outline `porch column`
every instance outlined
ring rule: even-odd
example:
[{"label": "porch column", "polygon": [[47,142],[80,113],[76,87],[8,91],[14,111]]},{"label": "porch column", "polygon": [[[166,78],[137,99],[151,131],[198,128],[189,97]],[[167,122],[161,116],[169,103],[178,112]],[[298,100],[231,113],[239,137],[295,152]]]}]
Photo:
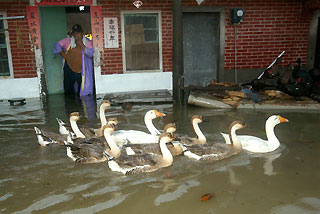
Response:
[{"label": "porch column", "polygon": [[183,76],[183,51],[182,46],[183,48],[182,33],[182,7],[181,0],[173,0],[173,4],[172,8],[173,12],[173,73],[173,100],[174,104],[177,104],[182,105],[184,100],[183,91],[183,85],[184,79],[182,78]]}]

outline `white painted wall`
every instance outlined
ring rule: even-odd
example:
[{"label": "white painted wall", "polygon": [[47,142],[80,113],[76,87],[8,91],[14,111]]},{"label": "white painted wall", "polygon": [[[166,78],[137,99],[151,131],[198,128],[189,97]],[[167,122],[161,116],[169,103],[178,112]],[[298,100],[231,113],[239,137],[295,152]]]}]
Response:
[{"label": "white painted wall", "polygon": [[21,98],[19,97],[26,98],[38,97],[40,96],[39,87],[39,82],[38,78],[21,78],[13,79],[9,78],[11,79],[0,79],[0,99],[4,99]]},{"label": "white painted wall", "polygon": [[[163,89],[172,90],[172,72],[162,72],[142,73],[120,74],[105,75],[101,75],[100,67],[95,67],[95,78],[96,94],[101,94],[117,92],[123,92],[153,90],[161,90]],[[13,79],[0,79],[0,99],[9,99],[23,97],[21,98],[25,98],[40,97],[40,87],[38,78],[21,78]]]},{"label": "white painted wall", "polygon": [[163,89],[172,90],[172,72],[162,72],[142,73],[120,74],[105,75],[101,75],[100,67],[95,67],[95,78],[96,94],[100,94],[118,92],[142,91],[149,90],[159,90]]}]

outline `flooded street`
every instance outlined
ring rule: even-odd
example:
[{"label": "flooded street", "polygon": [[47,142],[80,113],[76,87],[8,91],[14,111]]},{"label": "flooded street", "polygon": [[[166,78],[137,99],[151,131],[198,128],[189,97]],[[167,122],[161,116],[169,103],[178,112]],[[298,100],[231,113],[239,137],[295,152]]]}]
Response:
[{"label": "flooded street", "polygon": [[[59,214],[116,213],[201,213],[232,214],[236,213],[309,214],[320,213],[320,132],[320,114],[316,111],[300,111],[220,110],[189,106],[186,112],[174,111],[171,104],[135,106],[129,110],[125,110],[118,106],[113,106],[105,112],[107,117],[116,116],[120,122],[118,129],[133,129],[147,131],[144,125],[143,116],[149,109],[156,109],[168,115],[152,122],[160,131],[167,123],[175,122],[177,126],[177,133],[194,136],[190,122],[191,117],[196,114],[202,115],[205,121],[199,125],[209,142],[224,142],[220,132],[227,132],[231,122],[238,120],[245,122],[247,127],[238,131],[238,134],[254,135],[265,139],[265,121],[271,114],[279,114],[288,119],[289,123],[278,124],[275,128],[275,132],[282,145],[279,149],[269,154],[261,155],[253,155],[243,150],[240,154],[219,162],[197,162],[182,156],[174,157],[173,166],[150,173],[130,176],[125,176],[111,171],[106,163],[92,164],[82,164],[76,163],[66,156],[66,149],[62,146],[52,146],[40,149],[34,130],[34,126],[58,132],[57,117],[68,122],[68,115],[74,111],[79,111],[81,117],[80,124],[96,127],[100,124],[97,110],[101,101],[91,97],[84,100],[65,100],[64,95],[51,95],[45,103],[37,99],[27,99],[24,106],[10,106],[6,100],[0,103],[0,172],[0,213],[55,213]],[[206,193],[214,194],[210,200],[203,202],[199,199]]]}]

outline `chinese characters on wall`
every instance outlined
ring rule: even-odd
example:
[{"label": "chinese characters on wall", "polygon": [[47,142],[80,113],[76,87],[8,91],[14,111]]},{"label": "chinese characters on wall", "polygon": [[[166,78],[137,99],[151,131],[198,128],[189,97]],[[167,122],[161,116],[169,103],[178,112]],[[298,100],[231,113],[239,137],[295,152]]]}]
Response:
[{"label": "chinese characters on wall", "polygon": [[40,29],[38,11],[38,7],[36,6],[27,6],[27,17],[30,31],[31,39],[33,44],[36,49],[40,49],[41,47]]},{"label": "chinese characters on wall", "polygon": [[105,43],[104,47],[107,48],[119,48],[118,31],[118,22],[117,18],[104,18],[104,39]]},{"label": "chinese characters on wall", "polygon": [[103,39],[102,34],[102,22],[101,11],[101,7],[99,6],[92,6],[90,7],[91,17],[91,23],[92,29],[93,43],[94,47],[98,47],[101,52],[103,50],[103,46],[102,39]]}]

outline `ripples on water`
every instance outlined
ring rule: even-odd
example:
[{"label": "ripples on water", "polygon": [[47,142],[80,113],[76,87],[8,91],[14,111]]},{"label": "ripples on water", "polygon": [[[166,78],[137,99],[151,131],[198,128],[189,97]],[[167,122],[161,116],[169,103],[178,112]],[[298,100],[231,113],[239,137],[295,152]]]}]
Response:
[{"label": "ripples on water", "polygon": [[[267,155],[253,156],[243,151],[239,155],[217,163],[208,162],[200,163],[181,157],[175,157],[173,165],[152,173],[130,176],[124,176],[110,171],[106,163],[83,165],[75,163],[66,157],[65,147],[53,146],[40,149],[33,128],[34,126],[45,127],[56,132],[58,127],[54,118],[58,117],[66,121],[70,112],[79,110],[82,118],[80,124],[94,125],[99,122],[96,111],[101,101],[93,99],[81,100],[66,100],[60,95],[53,95],[43,104],[37,99],[27,99],[27,104],[23,106],[11,106],[6,102],[0,102],[0,171],[0,213],[130,213],[238,213],[309,214],[320,213],[320,199],[319,116],[318,112],[290,111],[281,111],[273,112],[253,110],[244,111],[216,110],[189,106],[188,111],[184,113],[174,112],[171,105],[145,106],[134,106],[132,110],[125,111],[118,107],[113,107],[107,111],[107,116],[117,116],[121,123],[118,128],[145,130],[143,123],[143,116],[146,111],[154,108],[166,113],[166,117],[154,121],[155,126],[159,128],[170,122],[176,122],[179,133],[188,134],[192,132],[189,120],[195,114],[203,115],[206,121],[199,125],[209,140],[222,142],[221,131],[226,132],[230,123],[235,120],[241,120],[248,124],[247,128],[240,130],[240,134],[251,134],[265,138],[264,127],[265,119],[272,114],[280,114],[291,121],[286,124],[281,124],[276,127],[275,131],[282,144],[276,152]],[[213,193],[214,197],[206,202],[201,202],[200,197],[207,193]]]}]

